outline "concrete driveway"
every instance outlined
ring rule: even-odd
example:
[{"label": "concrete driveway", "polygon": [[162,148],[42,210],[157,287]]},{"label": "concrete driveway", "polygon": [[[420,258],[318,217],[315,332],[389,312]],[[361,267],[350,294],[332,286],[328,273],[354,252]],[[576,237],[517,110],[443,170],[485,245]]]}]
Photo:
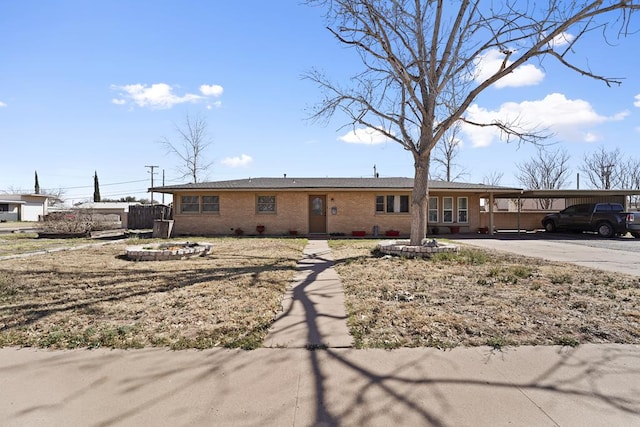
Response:
[{"label": "concrete driveway", "polygon": [[536,233],[528,234],[498,234],[494,236],[475,235],[459,236],[454,241],[458,243],[514,253],[521,255],[540,258],[551,261],[566,262],[612,272],[640,276],[640,239],[628,238],[620,238],[606,239],[584,234],[580,235],[571,235]]}]

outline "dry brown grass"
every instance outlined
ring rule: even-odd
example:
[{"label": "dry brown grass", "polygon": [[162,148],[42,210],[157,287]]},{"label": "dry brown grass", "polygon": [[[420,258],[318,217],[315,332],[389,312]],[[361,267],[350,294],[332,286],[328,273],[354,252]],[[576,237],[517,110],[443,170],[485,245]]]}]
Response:
[{"label": "dry brown grass", "polygon": [[0,257],[39,251],[51,250],[61,248],[66,248],[86,244],[95,244],[97,241],[87,238],[59,239],[37,239],[37,233],[14,233],[10,234],[0,234]]},{"label": "dry brown grass", "polygon": [[345,288],[350,327],[357,346],[386,348],[428,346],[441,347],[488,345],[498,348],[507,345],[576,345],[580,343],[640,343],[640,280],[634,277],[609,273],[566,264],[551,263],[536,259],[509,255],[464,247],[458,256],[442,255],[429,260],[373,256],[376,241],[330,241],[336,261],[336,267]]},{"label": "dry brown grass", "polygon": [[266,239],[213,239],[214,246],[210,256],[179,261],[131,262],[123,256],[127,242],[80,250],[0,261],[0,346],[32,346],[56,348],[99,347],[127,348],[149,346],[166,346],[176,349],[221,346],[248,348],[259,346],[280,307],[282,297],[294,273],[306,241],[302,239]]}]

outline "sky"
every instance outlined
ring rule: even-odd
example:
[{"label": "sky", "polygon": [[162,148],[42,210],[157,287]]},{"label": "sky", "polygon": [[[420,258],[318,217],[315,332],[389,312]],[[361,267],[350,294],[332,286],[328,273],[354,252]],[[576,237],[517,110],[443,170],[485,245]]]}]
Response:
[{"label": "sky", "polygon": [[[35,171],[42,190],[60,192],[68,203],[87,201],[93,197],[93,176],[97,172],[102,198],[149,197],[152,165],[154,185],[188,183],[179,173],[180,160],[159,142],[164,139],[177,142],[176,127],[183,126],[186,115],[202,118],[207,124],[210,143],[204,158],[213,163],[206,178],[211,181],[260,177],[369,177],[376,171],[383,177],[413,177],[413,159],[400,145],[365,129],[353,130],[344,116],[336,115],[327,124],[308,121],[310,109],[320,101],[323,93],[303,75],[315,68],[340,81],[362,69],[357,53],[339,44],[327,29],[322,10],[294,0],[200,1],[156,1],[2,0],[0,10],[0,192],[33,192]],[[640,33],[624,39],[603,41],[600,35],[591,35],[576,49],[576,57],[598,74],[622,78],[622,85],[612,87],[572,72],[550,60],[531,63],[484,92],[469,109],[469,116],[478,119],[500,116],[521,117],[549,129],[554,134],[547,142],[570,153],[570,188],[574,188],[583,157],[603,146],[607,149],[619,148],[626,157],[640,158],[640,57],[637,53]],[[491,174],[502,174],[501,185],[518,186],[516,164],[530,159],[536,149],[529,144],[505,143],[493,132],[477,129],[461,133],[455,172],[466,172],[460,180],[479,184]],[[477,75],[501,63],[502,56],[487,54]]]}]

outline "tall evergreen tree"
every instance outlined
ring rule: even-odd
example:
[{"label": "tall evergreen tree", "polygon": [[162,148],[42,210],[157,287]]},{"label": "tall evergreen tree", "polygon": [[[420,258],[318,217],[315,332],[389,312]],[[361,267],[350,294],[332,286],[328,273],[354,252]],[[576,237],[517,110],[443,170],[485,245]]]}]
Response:
[{"label": "tall evergreen tree", "polygon": [[100,192],[99,188],[99,184],[98,180],[97,171],[95,171],[94,174],[94,190],[93,201],[96,202],[100,202],[101,200]]},{"label": "tall evergreen tree", "polygon": [[34,194],[40,194],[40,188],[37,171],[35,171],[35,179]]}]

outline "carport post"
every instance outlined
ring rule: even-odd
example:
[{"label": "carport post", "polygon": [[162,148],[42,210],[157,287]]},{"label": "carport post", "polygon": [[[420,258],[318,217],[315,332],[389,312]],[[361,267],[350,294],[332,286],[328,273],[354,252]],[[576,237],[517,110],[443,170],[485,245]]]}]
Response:
[{"label": "carport post", "polygon": [[489,195],[489,214],[490,212],[489,221],[489,234],[492,235],[494,234],[494,213],[493,209],[494,203],[494,196],[492,192],[490,192]]},{"label": "carport post", "polygon": [[517,222],[517,226],[518,230],[517,234],[520,235],[520,229],[521,209],[521,199],[522,198],[518,197],[518,207]]}]

